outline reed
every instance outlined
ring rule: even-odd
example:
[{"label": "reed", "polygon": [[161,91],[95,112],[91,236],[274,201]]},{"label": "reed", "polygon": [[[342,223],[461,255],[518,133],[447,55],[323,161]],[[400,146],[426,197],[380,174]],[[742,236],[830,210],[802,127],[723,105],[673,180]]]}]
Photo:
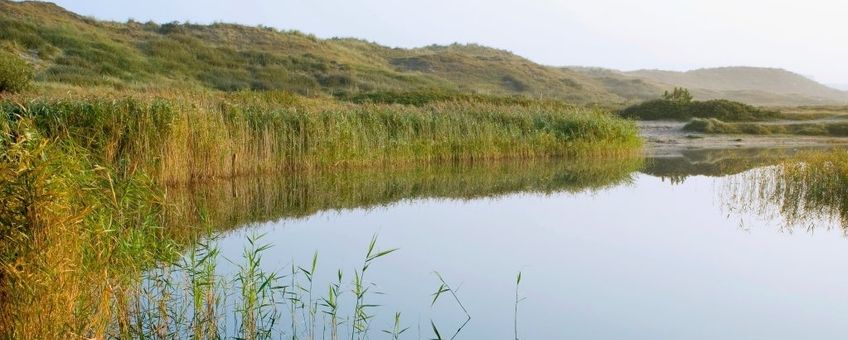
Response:
[{"label": "reed", "polygon": [[0,336],[15,338],[59,338],[71,335],[82,337],[103,337],[109,330],[109,325],[117,318],[127,325],[126,311],[114,306],[113,302],[121,299],[133,276],[156,260],[174,256],[170,242],[161,242],[160,216],[163,207],[155,185],[149,177],[136,173],[128,173],[118,177],[112,170],[93,163],[88,150],[71,144],[51,143],[29,118],[1,123],[0,152],[0,224],[4,238],[0,244],[0,291],[3,301],[0,317]]},{"label": "reed", "polygon": [[139,95],[115,96],[96,96],[84,99],[31,99],[20,105],[20,96],[1,104],[4,120],[13,121],[22,116],[32,118],[37,128],[49,138],[64,141],[69,140],[87,149],[102,162],[125,173],[145,171],[162,183],[178,183],[282,171],[374,166],[378,164],[391,164],[549,157],[581,154],[588,155],[629,153],[641,145],[634,123],[589,109],[540,103],[516,105],[466,101],[432,103],[420,107],[399,105],[346,103],[327,99],[309,99],[281,93],[245,93],[226,95],[188,93],[150,98]]},{"label": "reed", "polygon": [[[100,93],[42,98],[13,95],[0,100],[0,220],[4,239],[0,244],[0,296],[4,300],[0,321],[0,336],[15,338],[57,338],[71,334],[82,337],[181,336],[209,337],[228,332],[220,314],[228,296],[217,294],[228,284],[238,286],[239,315],[232,324],[244,338],[271,338],[282,317],[276,305],[289,304],[291,333],[315,338],[319,302],[313,295],[315,266],[292,270],[290,287],[281,285],[282,275],[262,271],[258,264],[266,246],[257,244],[245,253],[246,260],[235,283],[214,275],[217,251],[211,247],[191,254],[178,266],[192,299],[171,290],[173,273],[163,272],[140,283],[138,274],[163,263],[172,264],[212,229],[223,225],[216,206],[182,205],[170,194],[168,185],[285,171],[293,179],[324,170],[371,169],[397,165],[414,169],[435,164],[473,164],[480,161],[515,159],[544,159],[568,155],[630,155],[640,144],[634,124],[601,112],[544,103],[500,103],[465,101],[434,102],[419,106],[342,102],[326,98],[309,98],[278,92],[254,93],[178,92],[169,94]],[[355,272],[352,293],[351,337],[363,337],[368,333],[371,317],[366,272],[372,261],[386,253],[375,251],[373,241],[362,267]],[[341,275],[330,296],[320,301],[335,338],[341,335],[338,296],[342,292]],[[451,196],[472,196],[510,190],[497,185],[478,191],[447,193]],[[350,206],[350,202],[316,202],[295,210],[298,215],[321,206]],[[372,190],[372,204],[392,199]],[[606,174],[588,176],[605,183]]]}]

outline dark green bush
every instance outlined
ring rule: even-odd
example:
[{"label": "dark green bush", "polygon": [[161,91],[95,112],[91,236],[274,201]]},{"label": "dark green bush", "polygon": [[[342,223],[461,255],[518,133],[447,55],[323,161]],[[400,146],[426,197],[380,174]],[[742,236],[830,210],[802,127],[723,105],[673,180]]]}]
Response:
[{"label": "dark green bush", "polygon": [[33,71],[32,67],[18,56],[12,53],[0,51],[0,92],[19,92],[24,90],[29,87],[33,77]]},{"label": "dark green bush", "polygon": [[646,102],[629,107],[621,111],[621,115],[628,118],[644,120],[688,120],[694,118],[713,118],[725,121],[759,121],[779,118],[779,112],[766,110],[742,103],[726,100],[693,101],[689,102],[676,100],[660,99]]}]

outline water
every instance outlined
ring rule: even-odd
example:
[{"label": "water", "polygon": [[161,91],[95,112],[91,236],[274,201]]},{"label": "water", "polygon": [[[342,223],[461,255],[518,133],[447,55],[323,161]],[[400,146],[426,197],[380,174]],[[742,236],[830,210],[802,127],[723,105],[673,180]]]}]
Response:
[{"label": "water", "polygon": [[[356,177],[338,173],[335,178],[298,181],[312,184],[292,189],[292,183],[254,185],[267,190],[248,198],[234,194],[233,207],[219,219],[235,224],[220,234],[220,273],[234,273],[241,254],[248,236],[262,234],[261,242],[274,245],[263,257],[263,268],[288,273],[292,263],[306,267],[317,250],[316,296],[325,293],[341,268],[348,283],[361,262],[372,235],[379,235],[378,248],[399,248],[396,252],[377,260],[368,271],[367,281],[376,283],[368,303],[379,304],[371,328],[372,338],[384,338],[380,330],[389,328],[395,311],[402,312],[402,325],[410,327],[403,338],[432,338],[431,319],[447,339],[466,318],[457,304],[445,294],[431,307],[432,295],[441,284],[434,271],[438,271],[455,290],[472,318],[456,338],[464,339],[492,339],[513,337],[516,276],[521,271],[518,329],[520,339],[763,339],[834,338],[843,333],[848,310],[848,275],[845,270],[848,250],[841,228],[828,218],[813,219],[800,228],[789,228],[776,207],[739,198],[739,192],[755,172],[763,170],[786,152],[752,150],[692,152],[644,161],[606,161],[578,164],[553,161],[536,164],[513,164],[455,169],[410,170],[398,175],[372,173]],[[246,223],[245,210],[267,221]],[[352,300],[343,300],[341,313],[350,315]]]}]

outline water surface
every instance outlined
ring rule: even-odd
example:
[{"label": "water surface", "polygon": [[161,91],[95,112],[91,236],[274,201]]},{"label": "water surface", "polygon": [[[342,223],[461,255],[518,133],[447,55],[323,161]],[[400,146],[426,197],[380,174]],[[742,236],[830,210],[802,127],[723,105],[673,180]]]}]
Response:
[{"label": "water surface", "polygon": [[[722,150],[684,152],[675,156],[643,160],[555,161],[511,163],[349,173],[236,183],[191,194],[215,205],[219,227],[220,273],[234,273],[247,237],[262,234],[261,242],[274,245],[263,257],[263,268],[287,273],[292,264],[306,266],[317,251],[316,292],[324,293],[341,268],[349,281],[362,260],[372,235],[379,235],[378,248],[400,248],[369,267],[367,281],[376,283],[369,303],[379,304],[372,325],[373,338],[381,338],[396,311],[401,312],[407,338],[432,338],[431,319],[448,336],[466,320],[457,303],[444,296],[431,307],[432,295],[441,284],[434,272],[438,271],[456,290],[472,319],[456,338],[479,339],[510,338],[514,332],[515,274],[522,271],[518,324],[521,339],[757,339],[842,338],[848,316],[848,275],[845,270],[848,248],[840,225],[823,215],[806,220],[803,228],[794,228],[776,205],[769,205],[768,196],[739,194],[756,188],[751,182],[768,175],[769,165],[792,153],[785,150]],[[341,308],[347,315],[353,301],[343,300]]]}]

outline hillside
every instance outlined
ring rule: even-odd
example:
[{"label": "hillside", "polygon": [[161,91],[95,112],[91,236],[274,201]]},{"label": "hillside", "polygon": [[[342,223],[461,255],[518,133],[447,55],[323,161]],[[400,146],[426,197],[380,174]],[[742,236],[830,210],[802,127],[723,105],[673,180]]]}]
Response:
[{"label": "hillside", "polygon": [[625,105],[656,98],[664,91],[676,86],[688,87],[698,99],[724,98],[760,105],[832,104],[848,102],[848,95],[786,71],[749,68],[730,68],[684,72],[648,71],[624,72],[597,68],[553,67],[538,64],[507,51],[472,44],[466,45],[430,46],[412,49],[392,48],[361,40],[348,38],[321,39],[296,31],[281,31],[271,28],[224,24],[201,25],[173,23],[109,22],[81,16],[49,3],[0,1],[0,48],[19,54],[36,68],[36,79],[41,87],[100,86],[119,88],[208,88],[226,91],[245,90],[285,90],[306,94],[347,95],[368,92],[435,91],[550,98],[583,104]]},{"label": "hillside", "polygon": [[270,28],[223,24],[208,25],[104,22],[80,16],[48,3],[26,2],[19,3],[2,0],[0,4],[0,47],[16,51],[37,66],[37,79],[43,83],[62,83],[87,86],[96,85],[135,87],[200,86],[223,90],[256,89],[282,89],[305,93],[315,91],[330,93],[432,89],[500,95],[519,95],[550,97],[583,103],[596,102],[621,102],[625,100],[606,91],[597,82],[577,72],[539,65],[509,52],[475,45],[432,46],[414,49],[389,48],[357,39],[321,39],[295,31],[280,31]]},{"label": "hillside", "polygon": [[628,100],[638,102],[655,99],[659,98],[663,91],[671,90],[674,86],[670,86],[665,84],[661,84],[639,77],[627,74],[621,71],[603,68],[591,67],[570,66],[563,69],[581,73],[597,81],[606,91]]},{"label": "hillside", "polygon": [[636,77],[663,87],[670,87],[675,86],[688,88],[697,99],[726,99],[744,102],[757,105],[799,105],[843,103],[848,102],[848,93],[823,85],[803,76],[781,69],[746,67],[722,67],[681,72],[650,70],[642,70],[624,73],[628,76]]}]

